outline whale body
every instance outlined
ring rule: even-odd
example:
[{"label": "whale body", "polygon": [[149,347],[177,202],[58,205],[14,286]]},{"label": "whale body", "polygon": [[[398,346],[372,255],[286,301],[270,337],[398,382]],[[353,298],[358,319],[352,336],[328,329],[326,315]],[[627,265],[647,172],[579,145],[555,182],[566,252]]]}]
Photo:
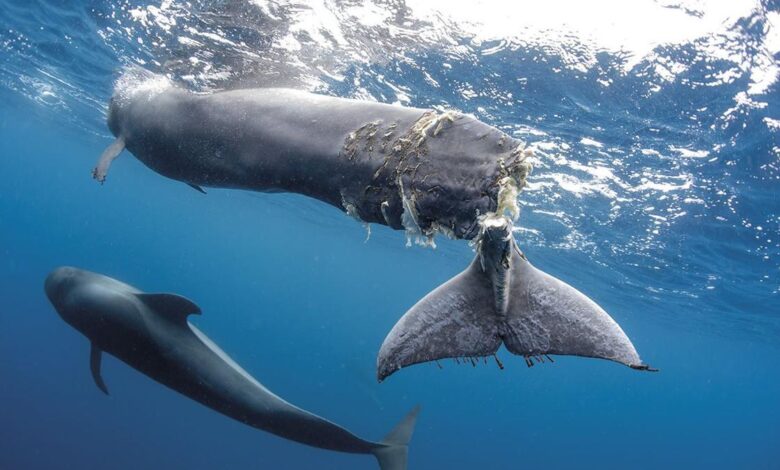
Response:
[{"label": "whale body", "polygon": [[365,441],[342,427],[291,404],[274,394],[245,371],[203,333],[187,321],[187,315],[200,313],[200,309],[191,301],[175,294],[155,294],[145,293],[127,284],[103,275],[71,267],[61,267],[49,274],[45,282],[45,292],[56,310],[65,321],[83,334],[91,343],[90,368],[96,384],[107,395],[108,389],[101,375],[101,358],[103,352],[109,353],[150,378],[222,414],[248,425],[303,444],[333,451],[375,455],[382,470],[402,470],[407,468],[407,445],[413,431],[418,409],[413,410],[380,442]]},{"label": "whale body", "polygon": [[[408,230],[426,236],[442,231],[457,238],[472,239],[478,232],[477,215],[495,211],[501,179],[525,168],[522,143],[471,116],[332,97],[288,89],[264,88],[197,94],[172,86],[158,88],[118,89],[109,105],[108,125],[118,142],[106,151],[111,157],[124,147],[150,168],[163,175],[197,187],[224,187],[266,192],[292,192],[306,195],[340,208],[363,221]],[[109,168],[105,162],[96,169],[95,178],[103,181]]]},{"label": "whale body", "polygon": [[269,192],[295,192],[323,201],[364,222],[380,224],[406,231],[408,239],[429,244],[436,234],[474,241],[478,254],[466,272],[432,292],[406,313],[381,345],[376,372],[380,381],[403,366],[445,358],[473,358],[493,355],[501,343],[532,365],[535,358],[556,354],[609,359],[640,370],[649,370],[622,329],[601,307],[573,287],[533,267],[521,253],[511,232],[519,211],[517,197],[531,169],[524,143],[468,115],[325,96],[296,90],[265,88],[194,94],[163,81],[156,86],[143,86],[121,79],[109,106],[108,126],[117,138],[101,157],[92,175],[104,182],[111,162],[125,147],[150,169],[200,190],[206,186]]}]

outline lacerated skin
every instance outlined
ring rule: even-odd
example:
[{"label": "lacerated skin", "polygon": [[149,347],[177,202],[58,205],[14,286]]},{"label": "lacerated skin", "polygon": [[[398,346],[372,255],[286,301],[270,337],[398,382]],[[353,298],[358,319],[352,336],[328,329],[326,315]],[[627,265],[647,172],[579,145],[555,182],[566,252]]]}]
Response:
[{"label": "lacerated skin", "polygon": [[388,445],[363,440],[338,425],[292,405],[275,395],[216,351],[222,352],[201,333],[184,319],[174,316],[167,318],[164,312],[153,312],[135,296],[142,291],[109,277],[70,267],[64,267],[53,271],[47,278],[44,290],[62,318],[82,333],[96,346],[160,383],[219,412],[246,424],[294,441],[321,448],[350,453],[377,453]]},{"label": "lacerated skin", "polygon": [[[199,95],[173,87],[157,92],[136,92],[129,98],[111,100],[108,123],[113,134],[124,139],[126,148],[150,168],[165,176],[194,185],[233,188],[268,192],[279,191],[300,193],[334,205],[367,222],[387,225],[395,229],[409,229],[410,221],[425,235],[440,230],[458,238],[472,239],[478,232],[477,215],[495,211],[502,165],[510,167],[522,157],[516,151],[520,142],[470,116],[455,114],[438,114],[434,111],[332,97],[285,89],[258,89],[230,91]],[[404,198],[409,213],[404,221]]]}]

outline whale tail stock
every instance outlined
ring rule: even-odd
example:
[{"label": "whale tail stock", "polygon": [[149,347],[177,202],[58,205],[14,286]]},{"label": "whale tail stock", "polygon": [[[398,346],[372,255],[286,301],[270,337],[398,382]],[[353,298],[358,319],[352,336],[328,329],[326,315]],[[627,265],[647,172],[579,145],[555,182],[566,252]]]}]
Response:
[{"label": "whale tail stock", "polygon": [[[566,283],[533,267],[519,250],[512,235],[512,221],[505,217],[497,216],[483,222],[477,245],[477,256],[467,269],[424,297],[399,320],[382,344],[377,361],[377,374],[380,381],[405,366],[447,358],[461,359],[474,365],[476,358],[494,356],[502,342],[511,353],[524,356],[528,365],[550,359],[548,355],[572,355],[612,360],[639,370],[654,370],[643,363],[631,342],[617,323],[596,303]],[[499,367],[504,367],[496,356]]]},{"label": "whale tail stock", "polygon": [[373,450],[373,454],[376,458],[379,464],[381,470],[406,470],[408,461],[408,445],[413,433],[420,407],[416,406],[400,421],[380,443],[378,447]]}]

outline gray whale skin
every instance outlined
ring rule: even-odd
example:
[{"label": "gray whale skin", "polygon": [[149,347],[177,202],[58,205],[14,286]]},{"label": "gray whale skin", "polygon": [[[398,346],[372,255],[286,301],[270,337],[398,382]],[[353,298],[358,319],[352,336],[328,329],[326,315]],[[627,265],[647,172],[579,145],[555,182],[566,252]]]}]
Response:
[{"label": "gray whale skin", "polygon": [[376,362],[379,381],[405,366],[445,358],[461,359],[475,363],[478,358],[494,355],[502,343],[513,354],[523,355],[529,366],[553,355],[574,355],[612,360],[639,370],[653,370],[643,363],[624,331],[601,307],[573,287],[533,267],[519,249],[511,232],[518,213],[517,197],[531,169],[523,143],[467,115],[331,97],[287,89],[252,89],[196,94],[170,85],[162,87],[117,87],[109,107],[108,126],[117,139],[102,155],[92,175],[103,183],[112,160],[125,148],[154,171],[198,189],[207,186],[270,192],[296,192],[336,206],[361,221],[386,225],[425,242],[440,232],[453,238],[474,240],[478,250],[474,261],[465,271],[426,296],[403,316],[383,342]]},{"label": "gray whale skin", "polygon": [[83,334],[91,343],[90,367],[95,383],[105,394],[109,394],[101,374],[101,352],[107,352],[154,380],[218,412],[248,425],[300,443],[333,451],[375,455],[382,470],[403,470],[407,468],[407,446],[412,434],[418,410],[414,409],[380,442],[366,441],[337,425],[291,404],[272,393],[240,367],[206,336],[187,321],[187,315],[200,313],[200,309],[188,299],[174,294],[149,294],[107,276],[71,267],[60,267],[49,274],[45,282],[45,292],[56,310],[65,321]]}]

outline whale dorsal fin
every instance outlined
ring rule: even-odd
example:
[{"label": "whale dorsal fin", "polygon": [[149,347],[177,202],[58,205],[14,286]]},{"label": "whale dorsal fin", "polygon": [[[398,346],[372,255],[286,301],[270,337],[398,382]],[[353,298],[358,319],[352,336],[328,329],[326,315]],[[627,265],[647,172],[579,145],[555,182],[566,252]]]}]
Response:
[{"label": "whale dorsal fin", "polygon": [[188,315],[193,314],[201,314],[201,309],[192,301],[182,296],[176,294],[162,293],[142,293],[136,295],[147,307],[161,316],[177,322],[185,323]]},{"label": "whale dorsal fin", "polygon": [[203,194],[206,194],[206,191],[200,186],[195,184],[189,183],[187,183],[187,185],[199,192]]},{"label": "whale dorsal fin", "polygon": [[101,369],[102,351],[95,343],[91,343],[90,360],[90,368],[93,379],[100,390],[107,395],[109,395],[108,389],[103,380],[101,374]]}]

